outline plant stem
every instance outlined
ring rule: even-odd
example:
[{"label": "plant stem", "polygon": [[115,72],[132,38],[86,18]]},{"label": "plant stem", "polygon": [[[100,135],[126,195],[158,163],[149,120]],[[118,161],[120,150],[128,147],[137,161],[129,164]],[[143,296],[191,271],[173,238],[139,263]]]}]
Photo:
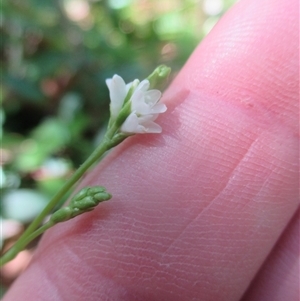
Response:
[{"label": "plant stem", "polygon": [[[35,231],[44,219],[51,211],[61,199],[70,189],[96,161],[102,156],[111,148],[116,145],[116,141],[113,141],[114,135],[116,131],[116,126],[111,126],[107,132],[103,141],[88,158],[76,171],[71,177],[57,193],[53,197],[42,211],[32,222],[11,249],[8,250],[0,259],[0,266],[13,259],[20,251],[24,249],[29,242],[33,239],[36,232],[41,233],[47,230],[43,228],[49,223],[46,224],[36,231]],[[43,229],[44,229],[42,232],[37,232]]]},{"label": "plant stem", "polygon": [[0,259],[0,266],[2,266],[11,260],[22,250],[34,239],[51,227],[55,225],[54,221],[49,221],[38,229],[26,237],[20,238],[18,241],[18,245],[16,244],[9,249],[9,251],[4,254]]},{"label": "plant stem", "polygon": [[54,196],[43,210],[33,221],[26,230],[23,235],[24,236],[28,235],[38,227],[43,220],[48,214],[55,206],[60,200],[69,190],[83,175],[91,165],[97,161],[108,149],[108,143],[104,141],[89,157],[76,171],[71,177],[64,185]]}]

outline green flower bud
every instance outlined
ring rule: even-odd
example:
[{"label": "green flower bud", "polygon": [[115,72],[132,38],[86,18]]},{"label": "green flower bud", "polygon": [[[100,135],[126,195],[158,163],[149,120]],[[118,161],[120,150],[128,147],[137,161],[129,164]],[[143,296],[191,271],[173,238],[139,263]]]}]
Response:
[{"label": "green flower bud", "polygon": [[167,82],[169,75],[171,71],[171,68],[164,65],[160,65],[147,77],[147,81],[148,79],[150,83],[150,89],[154,89],[162,90],[165,85]]},{"label": "green flower bud", "polygon": [[71,219],[73,216],[73,210],[68,206],[63,208],[62,208],[53,213],[50,218],[50,221],[54,222],[55,224],[61,222]]},{"label": "green flower bud", "polygon": [[107,193],[105,188],[101,186],[95,186],[93,187],[86,187],[80,190],[71,200],[69,206],[60,209],[53,213],[51,217],[50,216],[50,221],[57,223],[65,221],[75,217],[76,216],[89,211],[92,211],[100,202],[108,200],[112,197],[109,193]]},{"label": "green flower bud", "polygon": [[86,187],[84,188],[75,195],[72,199],[70,203],[70,207],[76,209],[76,208],[80,210],[86,211],[87,210],[91,210],[101,202],[104,201],[108,200],[112,197],[111,196],[110,194],[106,192],[105,188],[101,186],[96,186],[92,187]]}]

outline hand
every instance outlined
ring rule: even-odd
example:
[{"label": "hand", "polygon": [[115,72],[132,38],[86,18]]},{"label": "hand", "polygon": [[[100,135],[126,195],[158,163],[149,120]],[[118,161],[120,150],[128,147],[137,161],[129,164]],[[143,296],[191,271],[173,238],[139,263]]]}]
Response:
[{"label": "hand", "polygon": [[112,200],[102,204],[92,212],[50,230],[42,240],[31,264],[7,294],[4,300],[47,300],[178,301],[205,300],[220,301],[242,301],[298,300],[299,226],[298,171],[298,103],[297,2],[293,0],[242,0],[225,16],[196,50],[163,97],[169,111],[159,119],[164,134],[137,136],[128,140],[114,151],[80,185],[103,185],[114,195]]}]

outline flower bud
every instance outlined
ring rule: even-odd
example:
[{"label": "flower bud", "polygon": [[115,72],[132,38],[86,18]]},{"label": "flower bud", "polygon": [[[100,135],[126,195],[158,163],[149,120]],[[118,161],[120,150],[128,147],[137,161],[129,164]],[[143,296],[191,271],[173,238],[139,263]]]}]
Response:
[{"label": "flower bud", "polygon": [[165,85],[167,82],[169,75],[171,71],[171,68],[164,65],[159,65],[147,78],[147,79],[150,83],[150,89],[154,89],[162,90]]},{"label": "flower bud", "polygon": [[92,211],[100,202],[108,200],[112,197],[109,193],[107,193],[105,188],[101,186],[96,186],[92,187],[86,187],[80,190],[71,200],[70,204],[66,207],[60,209],[53,213],[51,217],[50,216],[50,221],[57,223],[61,222],[66,221],[76,216],[89,211]]},{"label": "flower bud", "polygon": [[104,201],[109,200],[112,196],[108,193],[107,193],[105,188],[101,186],[96,186],[92,187],[86,187],[79,191],[72,199],[70,203],[70,207],[81,210],[91,210],[101,202]]},{"label": "flower bud", "polygon": [[68,206],[63,208],[62,208],[53,213],[50,218],[50,221],[54,222],[55,224],[61,222],[71,219],[73,216],[73,210]]}]

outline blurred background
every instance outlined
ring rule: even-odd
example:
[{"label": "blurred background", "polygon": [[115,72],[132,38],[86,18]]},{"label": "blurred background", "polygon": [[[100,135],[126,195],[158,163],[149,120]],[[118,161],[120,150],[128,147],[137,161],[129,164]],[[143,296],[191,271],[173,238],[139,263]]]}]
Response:
[{"label": "blurred background", "polygon": [[[109,100],[105,79],[117,73],[127,81],[131,81],[136,78],[143,79],[158,65],[163,63],[172,67],[172,77],[178,72],[202,38],[208,33],[227,9],[237,0],[56,0],[2,0],[0,27],[1,33],[1,87],[0,100],[1,146],[0,185],[1,197],[0,210],[1,238],[0,242],[2,251],[10,247],[30,222],[46,204],[48,199],[59,189],[66,179],[87,157],[95,147],[100,139],[109,116],[108,110]],[[14,260],[1,269],[1,295],[28,264],[37,241],[35,241]]]}]

